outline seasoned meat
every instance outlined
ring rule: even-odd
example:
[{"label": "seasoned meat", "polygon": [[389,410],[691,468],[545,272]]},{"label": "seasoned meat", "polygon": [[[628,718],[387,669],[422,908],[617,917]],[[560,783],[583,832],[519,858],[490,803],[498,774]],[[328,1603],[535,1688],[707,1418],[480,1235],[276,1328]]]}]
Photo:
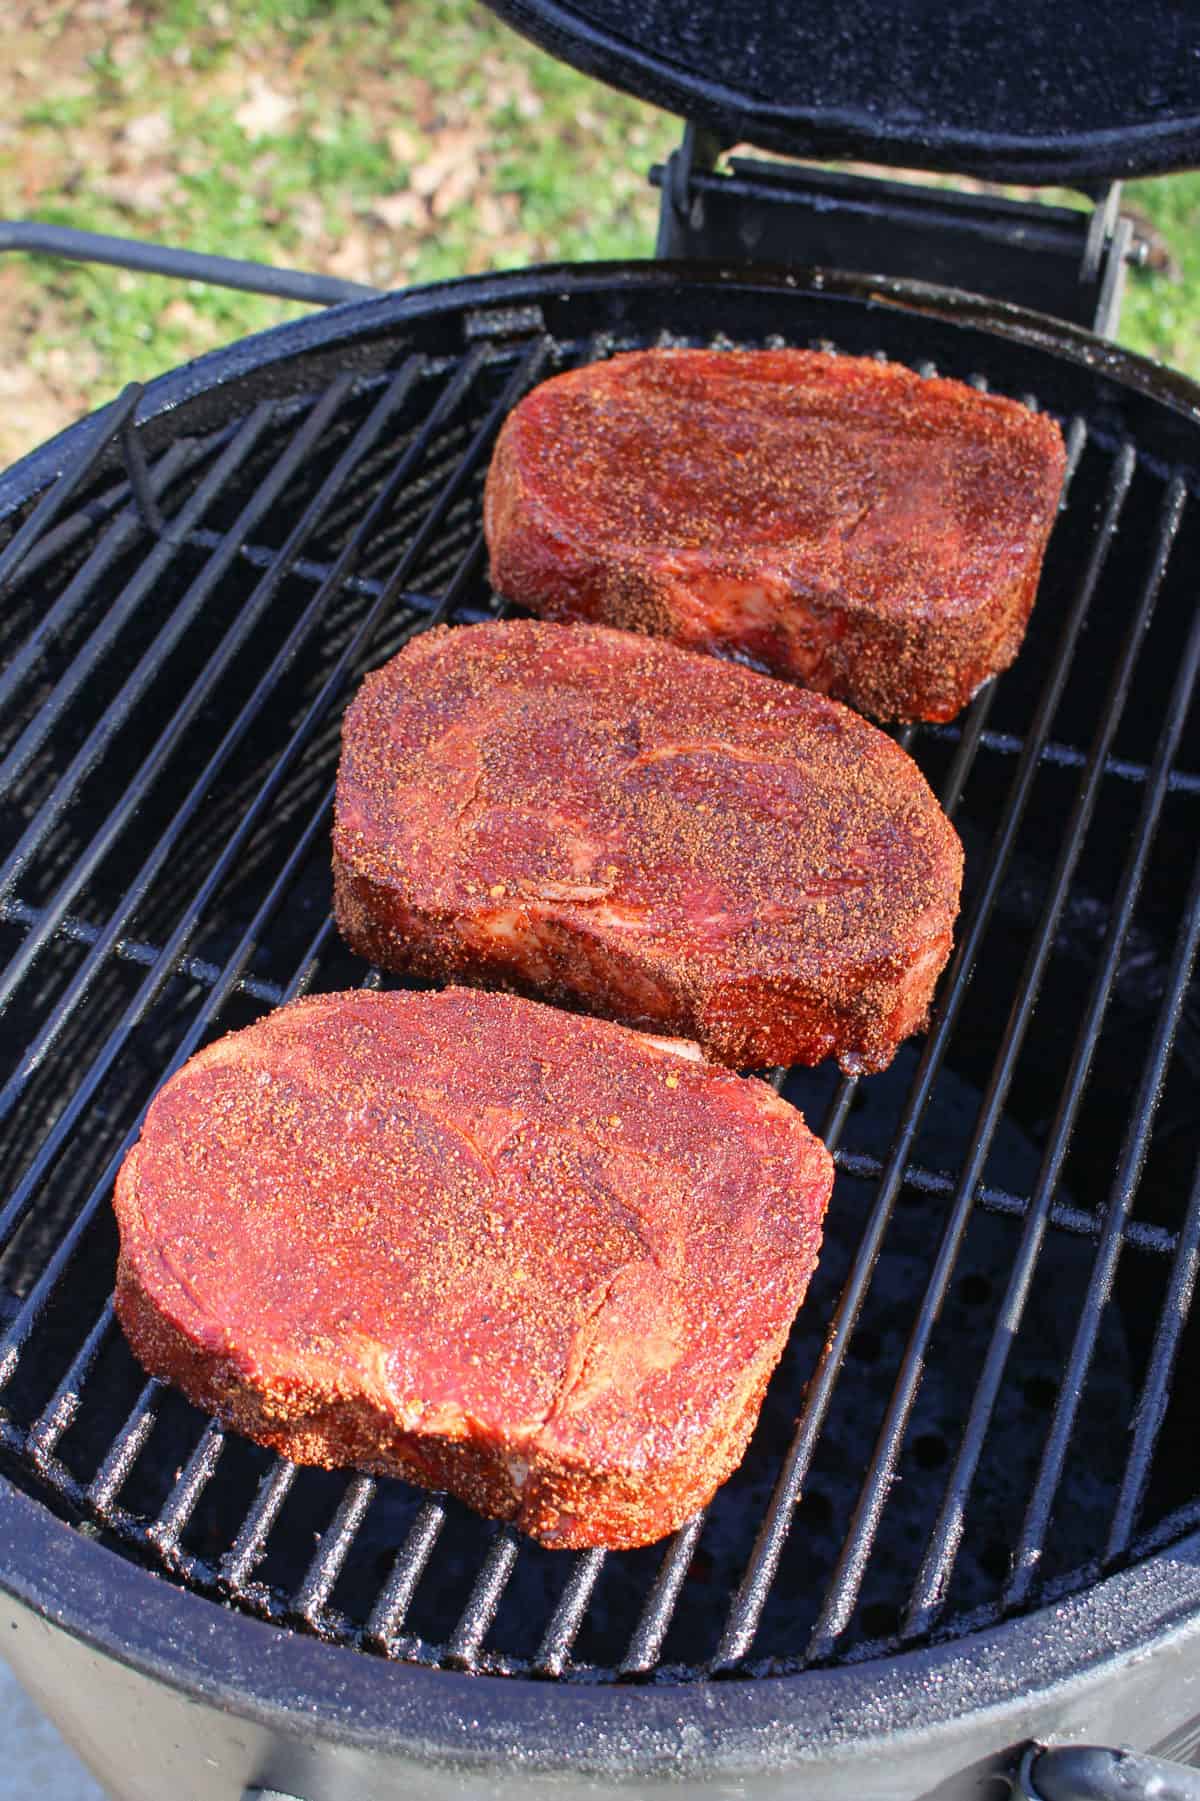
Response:
[{"label": "seasoned meat", "polygon": [[163,1087],[118,1177],[115,1204],[121,1238],[116,1308],[129,1342],[146,1368],[243,1433],[303,1463],[354,1467],[451,1492],[485,1515],[509,1520],[551,1547],[628,1546],[658,1539],[703,1506],[740,1460],[816,1260],[833,1171],[827,1151],[767,1085],[713,1068],[691,1047],[507,997],[453,989],[440,993],[346,992],[299,1001],[201,1051]]},{"label": "seasoned meat", "polygon": [[504,423],[488,475],[484,510],[493,584],[502,594],[551,620],[593,619],[666,637],[701,650],[736,655],[886,719],[947,720],[1017,654],[1031,609],[1064,472],[1064,445],[1056,424],[1016,403],[948,379],[922,379],[899,365],[794,349],[738,353],[653,349],[558,375],[529,394]]},{"label": "seasoned meat", "polygon": [[961,876],[961,845],[913,761],[884,734],[839,704],[729,663],[607,628],[514,621],[425,634],[367,680],[345,719],[334,831],[335,910],[342,933],[357,952],[387,968],[523,988],[597,1012],[695,1037],[714,1059],[744,1068],[836,1057],[848,1073],[884,1068],[900,1040],[919,1027],[950,947]]}]

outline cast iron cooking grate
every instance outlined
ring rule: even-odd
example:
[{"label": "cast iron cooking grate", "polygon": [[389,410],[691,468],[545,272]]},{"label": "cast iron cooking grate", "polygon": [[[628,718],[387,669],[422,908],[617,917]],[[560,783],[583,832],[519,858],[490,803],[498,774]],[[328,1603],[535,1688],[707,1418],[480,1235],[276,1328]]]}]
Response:
[{"label": "cast iron cooking grate", "polygon": [[[1196,1103],[1200,1024],[1187,990],[1200,926],[1200,768],[1191,709],[1200,650],[1196,421],[1152,439],[1156,402],[1138,399],[1134,432],[1109,377],[1051,350],[858,298],[667,280],[609,281],[480,314],[449,299],[419,318],[371,302],[369,331],[324,322],[325,349],[256,367],[133,428],[132,392],[68,440],[63,474],[32,491],[1,556],[0,819],[0,1449],[10,1478],[119,1550],[204,1593],[385,1656],[470,1669],[592,1679],[789,1671],[961,1632],[1047,1600],[1166,1543],[1200,1520],[1194,1404],[1172,1373],[1197,1347],[1188,1319],[1200,1242]],[[344,950],[329,920],[328,831],[340,712],[362,673],[430,623],[493,613],[480,530],[481,483],[498,424],[525,389],[554,368],[656,340],[759,343],[779,334],[973,378],[1054,408],[1069,435],[1069,481],[1022,658],[953,725],[902,735],[958,823],[968,852],[964,908],[931,1029],[885,1075],[856,1084],[827,1069],[775,1076],[835,1151],[839,1172],[824,1255],[745,1461],[705,1514],[663,1545],[632,1553],[551,1554],[440,1499],[369,1477],[301,1470],[239,1439],[139,1372],[113,1320],[112,1179],[156,1086],[198,1046],[300,992],[382,981]]]}]

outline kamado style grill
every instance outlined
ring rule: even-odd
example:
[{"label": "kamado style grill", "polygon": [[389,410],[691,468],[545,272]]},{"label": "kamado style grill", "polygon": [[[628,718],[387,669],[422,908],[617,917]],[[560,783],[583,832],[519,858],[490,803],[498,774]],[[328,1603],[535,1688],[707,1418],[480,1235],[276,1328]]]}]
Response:
[{"label": "kamado style grill", "polygon": [[[122,396],[0,479],[3,617],[3,1185],[0,1201],[0,1601],[5,1656],[114,1794],[132,1798],[673,1794],[871,1800],[994,1795],[1005,1773],[1026,1796],[1200,1795],[1200,1775],[1038,1743],[1126,1742],[1184,1760],[1200,1745],[1200,1500],[1190,1311],[1200,1239],[1197,1132],[1200,1018],[1188,988],[1200,927],[1200,746],[1197,735],[1200,390],[1106,342],[1129,235],[1110,180],[1200,161],[1200,25],[1186,8],[903,7],[882,21],[874,11],[588,7],[508,0],[500,10],[552,49],[694,121],[664,172],[660,253],[692,261],[545,269],[364,300],[262,335]],[[362,673],[434,621],[469,622],[503,609],[485,582],[480,487],[499,424],[523,392],[551,371],[632,346],[820,344],[972,380],[1053,412],[1069,440],[1068,482],[1024,651],[954,724],[902,734],[964,837],[967,889],[931,1028],[884,1075],[854,1083],[827,1066],[778,1078],[836,1154],[839,1172],[821,1263],[744,1463],[699,1520],[647,1551],[558,1555],[399,1483],[296,1468],[229,1434],[140,1372],[113,1321],[113,1177],[154,1091],[199,1045],[299,993],[380,982],[341,945],[328,916],[330,807],[341,711]],[[719,147],[742,140],[809,157],[839,155],[1079,186],[1102,195],[1092,215],[771,163],[714,164]],[[345,284],[15,226],[7,241],[333,300]]]}]

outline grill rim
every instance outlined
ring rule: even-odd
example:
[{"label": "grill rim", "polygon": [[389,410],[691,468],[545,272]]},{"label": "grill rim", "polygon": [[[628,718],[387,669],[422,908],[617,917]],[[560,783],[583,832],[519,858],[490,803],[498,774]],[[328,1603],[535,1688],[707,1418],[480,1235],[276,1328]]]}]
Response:
[{"label": "grill rim", "polygon": [[[368,1656],[327,1664],[343,1650],[231,1612],[220,1624],[208,1598],[160,1580],[68,1527],[47,1507],[0,1478],[0,1590],[119,1662],[186,1693],[213,1696],[228,1710],[263,1722],[320,1723],[322,1736],[433,1762],[493,1764],[503,1756],[540,1768],[628,1775],[793,1769],[833,1756],[895,1754],[907,1748],[982,1749],[980,1716],[991,1751],[1010,1722],[1012,1738],[1029,1736],[1035,1708],[1109,1688],[1122,1663],[1173,1646],[1195,1666],[1200,1635],[1200,1532],[1192,1531],[1131,1567],[1010,1621],[942,1644],[842,1666],[745,1681],[650,1685],[586,1686],[507,1677],[490,1680],[407,1664],[385,1675]],[[496,277],[476,277],[345,306],[262,333],[149,384],[137,406],[138,423],[169,417],[183,400],[211,395],[220,409],[230,382],[274,367],[278,398],[355,369],[353,349],[410,321],[443,320],[449,349],[460,356],[471,309],[562,302],[617,287],[641,292],[678,286],[866,301],[929,316],[1050,352],[1167,407],[1186,423],[1189,470],[1196,470],[1200,385],[1077,329],[1018,308],[922,283],[821,271],[717,270],[705,264],[646,262],[539,268]],[[97,426],[94,414],[15,465],[0,481],[0,537],[18,510],[33,504]],[[1129,1727],[1140,1739],[1155,1728],[1144,1706]]]},{"label": "grill rim", "polygon": [[[0,1483],[0,1543],[34,1548],[33,1570],[0,1568],[0,1591],[31,1613],[134,1672],[242,1719],[420,1765],[494,1770],[512,1762],[522,1770],[612,1778],[744,1776],[843,1768],[884,1756],[959,1771],[969,1758],[1062,1729],[1067,1718],[1156,1742],[1181,1723],[1171,1710],[1166,1658],[1195,1667],[1200,1653],[1200,1530],[1128,1570],[996,1628],[882,1659],[747,1681],[580,1685],[401,1664],[287,1631],[211,1602],[115,1555],[6,1483]],[[1120,1723],[1098,1722],[1088,1708],[1099,1696],[1122,1708]]]},{"label": "grill rim", "polygon": [[[274,326],[211,352],[144,385],[131,419],[149,455],[160,449],[153,427],[186,402],[220,401],[224,391],[242,377],[273,371],[279,387],[261,389],[264,398],[285,399],[297,391],[286,378],[288,364],[302,365],[303,388],[361,372],[353,354],[378,335],[440,319],[449,327],[446,350],[460,355],[470,315],[496,311],[498,342],[522,335],[499,329],[504,317],[544,303],[566,304],[599,292],[673,290],[682,285],[746,293],[786,293],[790,299],[846,300],[921,314],[1050,353],[1162,405],[1200,429],[1200,381],[1100,338],[1083,328],[1008,302],[910,279],[808,266],[757,265],[734,268],[702,261],[650,259],[533,265],[519,270],[456,279],[330,306],[315,315]],[[68,427],[0,474],[0,531],[69,466],[102,415],[111,414],[108,429],[114,434],[125,395]],[[115,434],[106,457],[123,473]],[[1198,446],[1192,442],[1183,460],[1195,464]],[[188,422],[193,435],[203,427],[195,417]],[[546,329],[556,338],[567,334],[549,324]],[[540,328],[530,323],[525,330],[532,339]]]}]

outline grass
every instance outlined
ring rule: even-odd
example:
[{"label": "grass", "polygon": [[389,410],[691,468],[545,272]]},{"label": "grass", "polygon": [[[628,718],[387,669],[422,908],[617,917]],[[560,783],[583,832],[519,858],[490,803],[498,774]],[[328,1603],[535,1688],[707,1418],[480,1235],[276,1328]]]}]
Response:
[{"label": "grass", "polygon": [[[0,211],[336,273],[385,287],[546,260],[649,255],[657,203],[644,174],[679,138],[678,122],[569,70],[525,43],[469,0],[23,0],[0,67]],[[0,269],[0,455],[13,455],[86,406],[96,404],[123,384],[305,309],[250,296],[79,266],[9,259]],[[1134,184],[1127,195],[1163,239],[1178,273],[1131,274],[1121,334],[1125,343],[1200,374],[1200,175]]]},{"label": "grass", "polygon": [[1120,337],[1130,347],[1171,364],[1200,380],[1200,174],[1189,173],[1129,184],[1124,199],[1145,214],[1160,235],[1176,268],[1149,274],[1132,271],[1123,307]]}]

